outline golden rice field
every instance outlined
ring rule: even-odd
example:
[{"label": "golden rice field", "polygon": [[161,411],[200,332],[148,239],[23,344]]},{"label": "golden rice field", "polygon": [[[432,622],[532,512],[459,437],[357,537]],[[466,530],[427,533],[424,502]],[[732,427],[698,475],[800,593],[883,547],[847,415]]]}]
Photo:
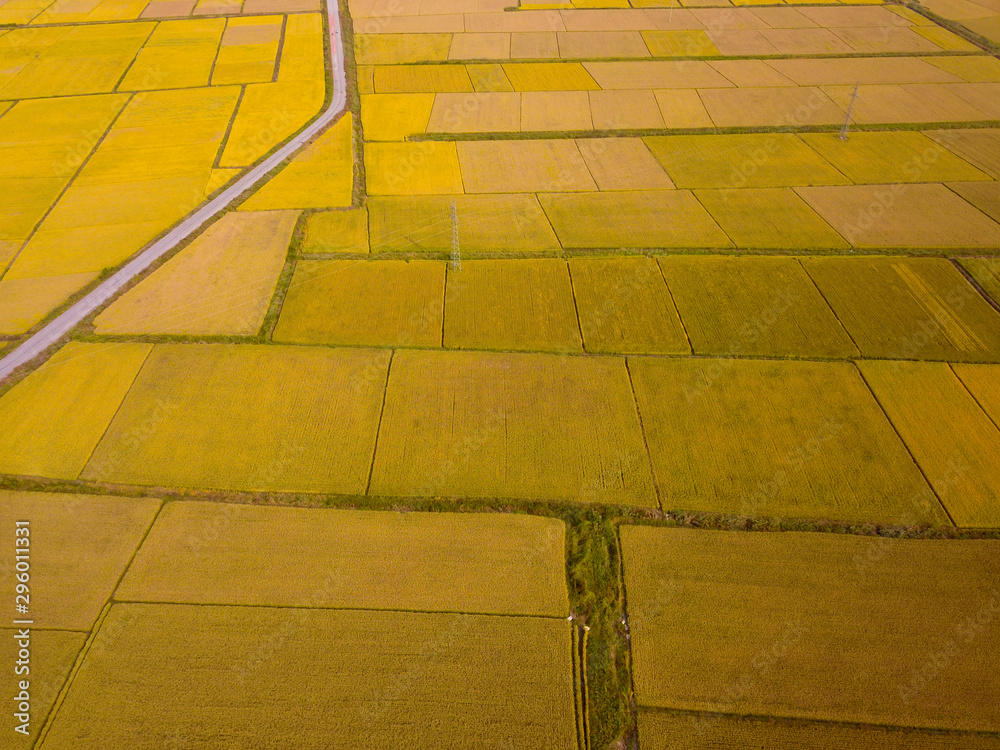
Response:
[{"label": "golden rice field", "polygon": [[300,262],[289,286],[272,340],[289,343],[327,343],[367,346],[433,347],[441,346],[443,305],[446,268],[444,263],[432,261],[383,261],[326,260]]},{"label": "golden rice field", "polygon": [[[160,501],[143,498],[116,498],[90,495],[0,491],[0,520],[6,528],[13,529],[16,521],[29,519],[34,544],[30,545],[30,604],[34,628],[67,631],[86,631],[91,629],[148,530],[160,507]],[[0,590],[10,602],[14,602],[16,578],[6,574]],[[40,668],[59,666],[38,661]],[[13,558],[6,558],[3,565],[13,565]]]},{"label": "golden rice field", "polygon": [[370,490],[375,495],[414,497],[429,496],[575,501],[656,506],[656,496],[624,362],[610,358],[576,358],[510,353],[400,351],[395,354],[388,384]]},{"label": "golden rice field", "polygon": [[[994,588],[1000,562],[996,540],[912,540],[801,532],[748,533],[623,526],[621,532],[637,700],[640,706],[708,712],[688,719],[688,731],[697,731],[700,721],[710,733],[742,716],[776,716],[869,725],[992,732],[999,718],[997,705],[982,698],[996,681],[996,650],[988,647],[999,627],[996,620],[970,627],[962,615],[974,617],[997,598]],[[934,670],[930,679],[919,680],[921,668],[945,647],[948,667]]]},{"label": "golden rice field", "polygon": [[286,258],[288,245],[299,214],[295,211],[262,211],[258,212],[232,212],[226,215],[153,273],[129,290],[96,317],[94,324],[96,332],[110,334],[255,335],[262,323]]},{"label": "golden rice field", "polygon": [[[30,683],[31,707],[37,716],[45,716],[56,702],[60,691],[86,639],[86,634],[54,630],[32,630],[30,643],[34,662]],[[0,656],[7,664],[15,665],[19,657],[19,648],[15,639],[19,628],[0,628]],[[42,721],[31,722],[26,736],[10,729],[5,746],[15,750],[32,747],[40,732]],[[13,698],[21,694],[20,682],[24,675],[16,675],[12,667],[0,679],[0,689]],[[15,726],[21,724],[12,717]]]},{"label": "golden rice field", "polygon": [[[196,347],[180,344],[157,345],[83,471],[82,478],[142,485],[259,491],[276,490],[362,494],[367,485],[390,353],[355,349],[326,349],[218,344]],[[329,430],[327,426],[344,423],[357,429]]]},{"label": "golden rice field", "polygon": [[[316,607],[359,610],[397,610],[564,617],[568,610],[565,574],[565,528],[562,521],[524,515],[399,513],[234,506],[212,503],[173,502],[164,508],[115,595],[126,601]],[[178,549],[188,550],[180,559]]]},{"label": "golden rice field", "polygon": [[516,746],[577,750],[578,742],[573,689],[570,625],[562,618],[497,617],[458,614],[121,603],[112,607],[41,746],[47,748],[165,747],[177,737],[227,738],[227,742],[278,749],[290,742],[300,748],[408,747],[413,748]]},{"label": "golden rice field", "polygon": [[[656,479],[664,507],[747,516],[893,522],[909,511],[910,500],[927,492],[926,481],[852,364],[786,361],[629,358],[629,369]],[[950,524],[947,514],[935,502],[922,521],[931,525]]]},{"label": "golden rice field", "polygon": [[992,448],[1000,438],[1000,431],[976,400],[975,392],[989,393],[978,385],[995,385],[997,367],[967,373],[972,393],[947,363],[860,362],[861,372],[917,461],[955,524],[964,527],[996,527],[1000,521],[997,468]]},{"label": "golden rice field", "polygon": [[30,376],[16,385],[0,399],[0,471],[9,474],[74,479],[80,474],[143,366],[152,349],[148,344],[85,344],[69,343]]}]

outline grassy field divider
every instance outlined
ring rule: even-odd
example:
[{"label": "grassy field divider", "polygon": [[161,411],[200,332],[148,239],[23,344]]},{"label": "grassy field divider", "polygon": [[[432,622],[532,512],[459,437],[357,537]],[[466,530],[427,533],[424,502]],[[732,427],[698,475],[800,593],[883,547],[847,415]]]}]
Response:
[{"label": "grassy field divider", "polygon": [[611,519],[595,510],[572,510],[564,516],[567,526],[567,569],[572,619],[582,628],[582,653],[581,683],[586,694],[583,715],[587,748],[599,750],[635,747],[636,723],[629,670],[629,656],[623,612],[623,598],[620,580],[620,554],[615,526]]}]

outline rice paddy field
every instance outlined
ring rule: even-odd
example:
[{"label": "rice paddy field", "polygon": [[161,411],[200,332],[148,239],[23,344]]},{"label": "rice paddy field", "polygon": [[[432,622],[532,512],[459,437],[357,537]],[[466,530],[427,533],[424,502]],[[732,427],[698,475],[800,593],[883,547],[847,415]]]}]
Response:
[{"label": "rice paddy field", "polygon": [[[24,348],[79,300],[95,306],[0,383],[0,587],[8,619],[0,627],[4,695],[30,690],[30,719],[5,718],[0,748],[445,748],[593,750],[1000,748],[1000,589],[1000,8],[994,0],[344,0],[0,0],[0,359]],[[258,171],[262,177],[210,217],[185,217]],[[172,247],[142,272],[125,266],[164,235]],[[93,292],[104,279],[129,274],[109,297]],[[291,149],[294,136],[326,114],[325,126]],[[29,689],[13,669],[30,652]]]}]

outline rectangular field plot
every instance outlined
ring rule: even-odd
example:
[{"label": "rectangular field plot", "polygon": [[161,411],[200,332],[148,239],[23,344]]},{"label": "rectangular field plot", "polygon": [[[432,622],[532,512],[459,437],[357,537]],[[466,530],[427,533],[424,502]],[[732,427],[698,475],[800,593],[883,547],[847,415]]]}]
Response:
[{"label": "rectangular field plot", "polygon": [[695,195],[738,247],[744,248],[808,250],[814,248],[849,249],[849,244],[790,188],[749,188],[745,189],[695,190]]},{"label": "rectangular field plot", "polygon": [[302,750],[355,750],[360,747],[404,747],[416,750],[505,746],[577,750],[577,742],[570,627],[564,618],[493,617],[477,615],[143,604],[117,604],[111,609],[47,735],[44,746],[50,750],[95,750],[113,747],[160,750],[179,737],[225,737],[226,744],[274,749],[291,745]]},{"label": "rectangular field plot", "polygon": [[[145,498],[119,498],[84,495],[0,491],[0,523],[9,531],[13,551],[15,521],[30,520],[30,610],[35,628],[85,631],[91,629],[161,507],[159,501]],[[15,598],[14,555],[10,559],[10,575],[5,575],[0,591],[13,605]]]},{"label": "rectangular field plot", "polygon": [[624,362],[619,359],[595,357],[561,357],[553,355],[410,351],[395,354],[384,410],[370,493],[391,496],[464,496],[576,501],[656,506],[656,496]]},{"label": "rectangular field plot", "polygon": [[1000,739],[983,734],[883,727],[862,727],[846,724],[800,720],[781,720],[719,715],[711,715],[650,710],[640,711],[638,725],[642,750],[703,750],[706,746],[718,750],[743,750],[750,747],[790,750],[804,748],[830,750],[837,748],[861,747],[879,750],[1000,750]]},{"label": "rectangular field plot", "polygon": [[364,152],[366,174],[366,187],[369,195],[415,195],[464,193],[463,174],[459,162],[458,150],[455,143],[426,141],[415,143],[367,143]]},{"label": "rectangular field plot", "polygon": [[635,191],[589,192],[574,194],[542,194],[539,199],[562,245],[567,248],[702,248],[711,249],[732,248],[732,243],[690,191],[664,190],[660,191]]},{"label": "rectangular field plot", "polygon": [[127,292],[94,320],[95,332],[117,334],[252,335],[259,331],[287,255],[289,242],[299,214],[295,211],[230,212],[153,273]]},{"label": "rectangular field plot", "polygon": [[844,358],[858,355],[857,349],[796,259],[767,256],[730,257],[726,256],[671,256],[658,259],[661,269],[675,301],[695,354],[706,354]]},{"label": "rectangular field plot", "polygon": [[[927,135],[959,156],[996,179],[1000,179],[1000,129],[946,129],[948,130],[926,131]],[[941,58],[951,60],[964,58]]]},{"label": "rectangular field plot", "polygon": [[917,132],[898,131],[894,132],[852,132],[846,140],[842,140],[837,133],[803,133],[798,136],[855,183],[862,184],[874,183],[935,182],[969,180],[989,180],[988,176],[925,135]]},{"label": "rectangular field plot", "polygon": [[495,252],[514,253],[559,250],[560,245],[536,197],[530,194],[460,195],[373,197],[368,200],[371,252],[399,251],[408,252],[430,251],[449,254],[453,252],[451,206],[455,205],[459,252],[488,253]]},{"label": "rectangular field plot", "polygon": [[[892,521],[909,510],[909,499],[927,492],[927,484],[852,364],[739,360],[666,360],[629,358],[629,367],[663,507],[752,517],[819,518],[850,522]],[[948,524],[947,515],[939,508],[921,521],[925,524]]]},{"label": "rectangular field plot", "polygon": [[802,263],[864,356],[875,357],[969,361],[995,361],[1000,359],[1000,316],[950,262],[942,259],[898,258],[873,258],[803,258]]},{"label": "rectangular field plot", "polygon": [[[719,715],[774,716],[871,725],[993,732],[1000,721],[1000,706],[982,698],[1000,688],[1000,654],[994,646],[1000,634],[1000,621],[993,615],[1000,601],[995,582],[1000,574],[1000,543],[996,540],[923,540],[808,532],[758,533],[622,526],[621,537],[631,631],[636,696],[640,705],[701,712],[709,730]],[[766,747],[902,747],[892,744],[767,743]],[[729,747],[712,744],[703,736],[698,747]],[[940,748],[916,741],[904,747]],[[687,723],[690,732],[697,732],[698,721]]]},{"label": "rectangular field plot", "polygon": [[70,342],[47,362],[0,398],[0,473],[67,479],[77,478],[133,383],[152,347],[145,344],[82,344]]},{"label": "rectangular field plot", "polygon": [[853,245],[860,248],[925,249],[942,250],[952,248],[967,249],[1000,247],[1000,225],[941,184],[894,184],[890,185],[867,185],[800,187],[795,190],[810,206]]},{"label": "rectangular field plot", "polygon": [[841,173],[793,134],[777,133],[752,134],[656,136],[643,139],[679,188],[725,188],[784,187],[816,184],[837,185],[850,183]]},{"label": "rectangular field plot", "polygon": [[568,611],[565,566],[565,528],[562,521],[519,514],[410,513],[262,507],[208,503],[174,502],[166,506],[122,583],[116,598],[130,601],[428,611],[564,617]]},{"label": "rectangular field plot", "polygon": [[472,260],[461,264],[461,269],[449,269],[445,299],[444,346],[450,348],[509,350],[582,351],[582,345],[571,283],[566,261],[559,259],[508,259],[504,260]]},{"label": "rectangular field plot", "polygon": [[689,354],[690,349],[684,329],[655,260],[643,258],[571,258],[569,262],[580,325],[586,350],[590,352],[612,353]]},{"label": "rectangular field plot", "polygon": [[568,140],[536,140],[465,141],[457,144],[465,191],[469,193],[508,193],[550,191],[566,192],[596,190],[597,186],[575,142]]},{"label": "rectangular field plot", "polygon": [[270,82],[273,76],[283,20],[281,16],[263,17],[229,18],[214,66],[212,80],[215,85],[235,83]]},{"label": "rectangular field plot", "polygon": [[[1000,527],[1000,470],[995,459],[1000,432],[949,366],[943,363],[871,362],[858,363],[872,390],[954,521],[960,527]],[[992,375],[991,387],[996,385],[996,366],[977,365],[972,371],[959,371],[959,375],[969,379],[974,394],[990,391],[976,387],[976,376]]]},{"label": "rectangular field plot", "polygon": [[289,286],[273,337],[275,341],[298,343],[329,343],[368,346],[440,346],[445,278],[445,261],[397,261],[307,260],[300,262]]},{"label": "rectangular field plot", "polygon": [[305,254],[349,253],[354,254],[365,254],[369,252],[368,213],[366,207],[343,211],[329,211],[312,214],[307,220],[305,235],[301,250]]},{"label": "rectangular field plot", "polygon": [[83,473],[89,479],[146,485],[249,490],[363,493],[366,487],[390,352],[218,344],[214,345],[159,345],[150,356],[147,365]]}]

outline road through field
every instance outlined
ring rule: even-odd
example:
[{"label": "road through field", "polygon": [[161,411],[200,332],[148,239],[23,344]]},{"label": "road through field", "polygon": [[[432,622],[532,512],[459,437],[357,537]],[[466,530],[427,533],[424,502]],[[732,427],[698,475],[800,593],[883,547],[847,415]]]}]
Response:
[{"label": "road through field", "polygon": [[131,280],[158,259],[196,231],[214,215],[226,207],[245,191],[258,183],[279,164],[300,149],[335,119],[346,107],[346,80],[341,28],[337,4],[331,0],[328,4],[328,10],[333,86],[333,97],[330,105],[318,118],[269,157],[212,200],[191,214],[165,235],[136,256],[101,284],[0,360],[0,380],[4,379],[20,366],[32,360],[58,341],[88,315],[109,299]]}]

